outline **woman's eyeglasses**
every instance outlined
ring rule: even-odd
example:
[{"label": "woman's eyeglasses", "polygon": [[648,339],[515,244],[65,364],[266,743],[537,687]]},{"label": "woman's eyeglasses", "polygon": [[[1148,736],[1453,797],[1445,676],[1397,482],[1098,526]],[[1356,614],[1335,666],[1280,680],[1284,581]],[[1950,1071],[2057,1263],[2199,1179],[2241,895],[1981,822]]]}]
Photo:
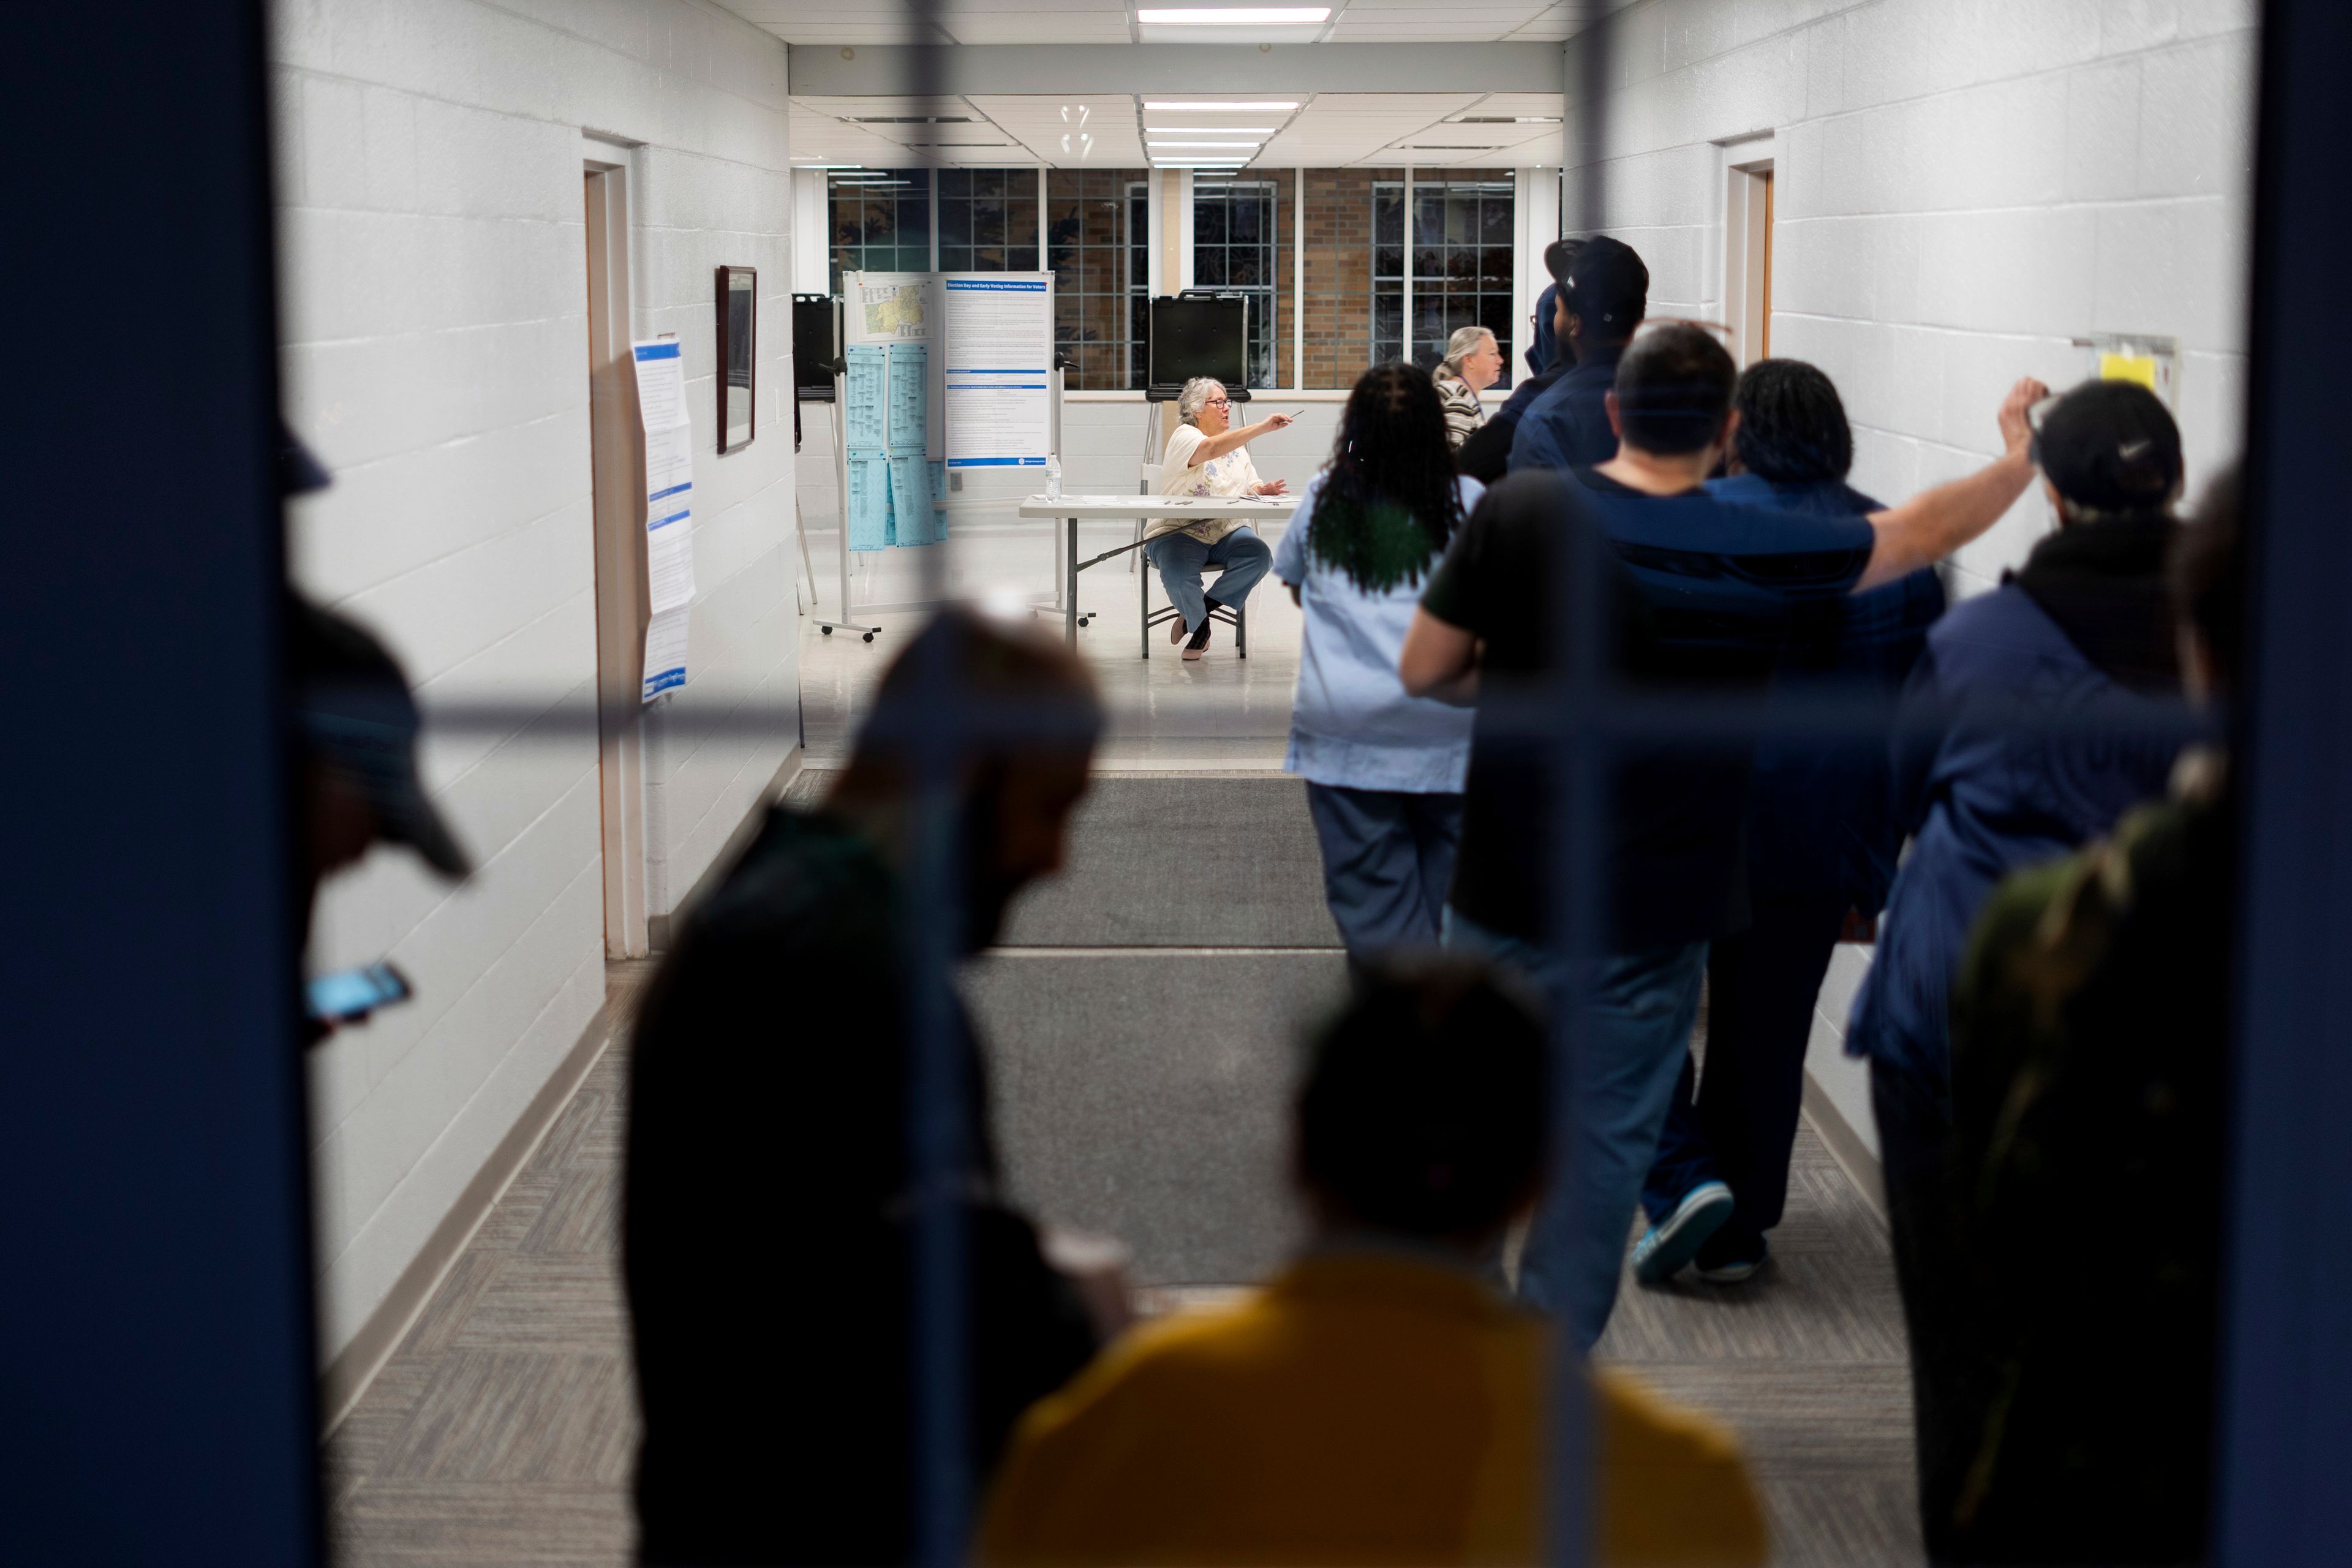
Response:
[{"label": "woman's eyeglasses", "polygon": [[1203,406],[1231,407],[1231,400],[1227,398],[1219,398],[1204,400]]}]

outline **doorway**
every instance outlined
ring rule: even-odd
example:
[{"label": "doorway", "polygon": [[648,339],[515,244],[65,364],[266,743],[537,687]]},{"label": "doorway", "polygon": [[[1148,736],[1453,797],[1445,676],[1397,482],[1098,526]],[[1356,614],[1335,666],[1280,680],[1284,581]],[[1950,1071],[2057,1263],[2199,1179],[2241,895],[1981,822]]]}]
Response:
[{"label": "doorway", "polygon": [[628,191],[625,166],[588,160],[583,170],[586,267],[587,362],[592,468],[602,866],[606,949],[609,959],[642,958],[648,954],[644,738],[641,721],[642,661],[647,609],[639,447],[632,428],[635,407],[631,354]]},{"label": "doorway", "polygon": [[1733,331],[1730,346],[1741,368],[1770,355],[1775,186],[1771,141],[1768,140],[1725,149],[1724,320]]}]

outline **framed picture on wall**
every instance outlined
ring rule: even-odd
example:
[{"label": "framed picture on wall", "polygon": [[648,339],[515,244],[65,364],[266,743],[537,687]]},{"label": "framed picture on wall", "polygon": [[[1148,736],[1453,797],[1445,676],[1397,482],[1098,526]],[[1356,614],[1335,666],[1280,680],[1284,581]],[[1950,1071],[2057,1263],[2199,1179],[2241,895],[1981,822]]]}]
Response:
[{"label": "framed picture on wall", "polygon": [[750,446],[754,437],[756,339],[756,268],[721,265],[716,270],[717,343],[719,347],[718,405],[718,451],[722,456]]}]

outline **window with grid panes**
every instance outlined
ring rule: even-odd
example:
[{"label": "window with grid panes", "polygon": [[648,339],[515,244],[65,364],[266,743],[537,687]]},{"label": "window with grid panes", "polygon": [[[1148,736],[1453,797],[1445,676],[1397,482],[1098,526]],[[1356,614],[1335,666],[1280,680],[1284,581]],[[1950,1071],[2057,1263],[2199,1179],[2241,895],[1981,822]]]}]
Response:
[{"label": "window with grid panes", "polygon": [[1037,170],[942,169],[938,172],[940,270],[951,272],[1039,270]]},{"label": "window with grid panes", "polygon": [[1483,326],[1494,332],[1504,357],[1504,372],[1496,387],[1509,387],[1517,342],[1522,338],[1514,317],[1514,181],[1507,174],[1453,172],[1424,176],[1416,172],[1413,191],[1412,361],[1429,369],[1442,361],[1450,334],[1465,326]]},{"label": "window with grid panes", "polygon": [[1276,384],[1274,342],[1276,281],[1276,187],[1273,182],[1254,180],[1209,181],[1196,178],[1193,199],[1192,284],[1196,289],[1248,295],[1248,385],[1267,388]]},{"label": "window with grid panes", "polygon": [[832,176],[828,181],[829,221],[832,232],[830,287],[837,294],[843,271],[921,272],[929,269],[929,172],[919,170],[860,171]]},{"label": "window with grid panes", "polygon": [[1065,384],[1072,390],[1116,390],[1141,384],[1142,312],[1149,280],[1144,172],[1133,170],[1053,170],[1047,174],[1047,267],[1054,273],[1056,346],[1074,363]]},{"label": "window with grid panes", "polygon": [[1463,326],[1485,326],[1494,332],[1506,362],[1497,389],[1510,386],[1515,350],[1523,336],[1513,311],[1515,186],[1507,174],[1416,172],[1412,182],[1412,338],[1409,352],[1404,342],[1404,182],[1374,184],[1372,336],[1375,361],[1404,357],[1427,369],[1442,361],[1450,334]]},{"label": "window with grid panes", "polygon": [[1150,213],[1148,177],[1129,184],[1128,197],[1129,245],[1129,327],[1130,349],[1128,387],[1140,388],[1149,384]]}]

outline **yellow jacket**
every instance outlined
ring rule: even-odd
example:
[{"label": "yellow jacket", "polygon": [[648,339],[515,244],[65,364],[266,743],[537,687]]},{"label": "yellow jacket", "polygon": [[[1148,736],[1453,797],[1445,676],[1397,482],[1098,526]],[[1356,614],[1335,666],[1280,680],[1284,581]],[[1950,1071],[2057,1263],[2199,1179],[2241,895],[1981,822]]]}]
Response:
[{"label": "yellow jacket", "polygon": [[[979,1555],[988,1563],[1535,1563],[1544,1555],[1544,1419],[1552,1329],[1461,1271],[1400,1255],[1364,1251],[1310,1256],[1235,1309],[1165,1320],[1128,1335],[1063,1391],[1033,1407],[1015,1434],[982,1522]],[[1671,1408],[1625,1378],[1602,1372],[1594,1376],[1600,1564],[1761,1564],[1769,1551],[1762,1516],[1734,1439],[1713,1421]]]}]

